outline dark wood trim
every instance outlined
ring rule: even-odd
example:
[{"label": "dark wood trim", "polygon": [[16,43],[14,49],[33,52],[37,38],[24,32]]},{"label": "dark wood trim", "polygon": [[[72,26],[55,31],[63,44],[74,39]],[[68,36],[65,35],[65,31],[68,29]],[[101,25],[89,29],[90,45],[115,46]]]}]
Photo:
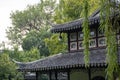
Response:
[{"label": "dark wood trim", "polygon": [[88,68],[88,76],[89,80],[91,80],[91,70],[92,69]]},{"label": "dark wood trim", "polygon": [[57,71],[55,71],[55,79],[58,80],[57,77]]},{"label": "dark wood trim", "polygon": [[79,50],[79,47],[78,44],[79,46],[78,42],[79,44],[78,37],[78,32],[76,33],[77,37],[76,35],[77,41],[77,50]]},{"label": "dark wood trim", "polygon": [[[76,31],[76,36],[78,36],[76,37],[77,39],[73,41],[70,41],[70,35],[71,33],[75,33],[75,32],[68,32],[68,51],[71,52],[83,51],[85,49],[79,49],[79,43],[78,45],[79,41],[83,41],[84,40],[79,40],[78,38],[79,35],[77,34],[81,31]],[[98,31],[98,27],[94,27],[91,29],[89,30],[95,29],[95,35],[97,36],[92,37],[91,36],[89,40],[95,39],[96,43],[96,46],[94,47],[89,48],[92,49],[93,49],[101,47],[106,47],[104,46],[99,46],[98,42],[99,44],[98,40],[99,38],[103,38],[105,36],[99,36]],[[77,50],[70,50],[70,43],[72,42],[76,42],[77,44]],[[98,26],[98,25],[97,24],[97,26]]]},{"label": "dark wood trim", "polygon": [[67,73],[68,76],[68,80],[70,80],[70,70],[68,70]]},{"label": "dark wood trim", "polygon": [[53,80],[51,78],[51,71],[49,71],[49,80]]},{"label": "dark wood trim", "polygon": [[38,72],[36,72],[36,80],[38,80]]},{"label": "dark wood trim", "polygon": [[98,26],[96,29],[96,47],[98,47]]},{"label": "dark wood trim", "polygon": [[68,50],[70,53],[70,33],[66,33],[69,35],[67,35],[68,41]]},{"label": "dark wood trim", "polygon": [[25,77],[26,72],[23,72],[23,76],[25,80],[26,80]]}]

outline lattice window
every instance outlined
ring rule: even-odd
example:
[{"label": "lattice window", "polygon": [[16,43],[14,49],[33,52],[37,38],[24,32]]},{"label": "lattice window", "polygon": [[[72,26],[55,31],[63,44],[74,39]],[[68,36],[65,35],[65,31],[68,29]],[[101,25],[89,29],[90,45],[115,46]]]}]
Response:
[{"label": "lattice window", "polygon": [[70,50],[77,50],[77,42],[71,42],[70,45]]},{"label": "lattice window", "polygon": [[96,39],[91,39],[89,42],[89,47],[91,48],[96,47]]},{"label": "lattice window", "polygon": [[105,39],[107,38],[103,37],[101,38],[99,38],[98,41],[98,45],[101,46],[106,46],[106,42]]}]

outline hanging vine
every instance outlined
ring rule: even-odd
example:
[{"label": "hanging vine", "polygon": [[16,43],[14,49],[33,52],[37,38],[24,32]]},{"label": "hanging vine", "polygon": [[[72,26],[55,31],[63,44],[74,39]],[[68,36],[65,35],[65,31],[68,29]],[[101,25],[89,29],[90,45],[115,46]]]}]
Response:
[{"label": "hanging vine", "polygon": [[[116,0],[100,0],[101,4],[100,17],[100,28],[98,29],[103,30],[104,30],[104,32],[106,39],[106,59],[107,65],[106,72],[106,76],[108,80],[114,80],[114,76],[113,76],[114,74],[113,73],[117,72],[118,66],[117,50],[117,42],[116,31],[118,28],[116,24],[117,19],[115,15],[116,14],[115,11],[116,6],[115,1]],[[84,56],[85,66],[88,67],[89,67],[89,54],[90,56],[89,47],[89,37],[90,37],[89,35],[90,31],[88,25],[89,25],[88,18],[88,11],[89,7],[88,0],[84,0],[84,9],[83,7],[84,11],[83,10],[84,14],[84,19],[82,27],[83,26],[84,41],[83,39],[84,52]],[[110,16],[114,16],[114,20],[113,17]],[[112,10],[114,11],[111,11]]]},{"label": "hanging vine", "polygon": [[107,67],[106,72],[106,76],[108,80],[114,80],[114,78],[113,73],[117,71],[118,66],[117,51],[117,42],[116,33],[116,29],[114,25],[117,25],[113,23],[113,20],[111,16],[114,16],[114,20],[115,22],[116,20],[115,21],[116,17],[115,19],[114,13],[116,12],[110,11],[115,9],[115,6],[111,5],[116,2],[114,1],[115,2],[111,2],[111,0],[101,0],[101,7],[100,16],[101,20],[100,23],[101,21],[100,25],[100,29],[104,30],[105,31],[104,35],[105,33],[106,41],[106,52],[107,50],[106,57]]},{"label": "hanging vine", "polygon": [[89,67],[89,54],[90,56],[89,47],[89,39],[90,35],[89,34],[90,32],[88,24],[89,24],[88,21],[88,11],[89,5],[87,0],[84,0],[84,5],[83,12],[84,16],[83,14],[84,18],[83,25],[82,24],[83,28],[83,33],[84,35],[83,40],[84,52],[84,56],[85,66],[88,67]]}]

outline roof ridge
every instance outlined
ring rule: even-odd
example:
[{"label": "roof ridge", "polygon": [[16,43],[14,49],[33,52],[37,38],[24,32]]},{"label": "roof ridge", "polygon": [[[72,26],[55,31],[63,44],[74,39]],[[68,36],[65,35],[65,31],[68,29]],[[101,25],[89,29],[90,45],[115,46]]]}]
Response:
[{"label": "roof ridge", "polygon": [[34,61],[28,62],[20,62],[13,59],[13,61],[17,64],[29,64],[33,63],[44,60],[52,58],[56,56],[62,55],[64,53],[59,53],[55,55],[53,55],[39,59]]}]

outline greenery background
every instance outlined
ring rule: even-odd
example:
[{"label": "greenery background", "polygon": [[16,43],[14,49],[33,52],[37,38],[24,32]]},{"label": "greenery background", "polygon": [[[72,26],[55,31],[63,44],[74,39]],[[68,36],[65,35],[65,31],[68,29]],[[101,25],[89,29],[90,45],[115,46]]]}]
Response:
[{"label": "greenery background", "polygon": [[[112,53],[117,53],[116,46],[112,41],[116,41],[114,34],[116,30],[118,28],[117,26],[114,30],[111,26],[111,22],[109,18],[111,5],[114,10],[116,4],[111,4],[111,0],[60,0],[59,3],[56,3],[56,0],[42,0],[38,3],[40,4],[33,5],[29,5],[26,10],[20,11],[11,12],[11,14],[12,26],[9,27],[6,32],[7,32],[7,37],[10,41],[10,45],[13,46],[13,50],[6,49],[4,43],[0,45],[2,49],[0,53],[0,80],[7,80],[10,74],[12,76],[13,80],[17,80],[16,79],[20,80],[21,76],[22,76],[20,72],[16,71],[17,67],[13,61],[13,59],[17,61],[24,62],[28,62],[40,59],[41,58],[49,56],[54,54],[63,53],[67,51],[67,38],[66,34],[62,34],[63,39],[60,42],[58,39],[59,34],[54,34],[50,32],[50,28],[55,24],[59,24],[78,19],[82,17],[85,18],[83,25],[84,38],[84,42],[83,40],[85,51],[84,49],[86,66],[87,68],[89,61],[89,53],[88,46],[87,42],[89,42],[89,38],[88,34],[89,34],[88,21],[88,17],[95,11],[99,8],[101,9],[101,29],[105,29],[105,34],[107,38],[107,56],[108,68],[106,69],[107,73],[108,79],[111,80],[113,79],[112,75],[113,73],[118,71],[117,67],[116,58],[116,54]],[[107,15],[106,16],[106,19],[102,19],[103,14]],[[22,51],[19,50],[20,47],[22,47]],[[113,35],[112,38],[108,35]],[[86,33],[87,30],[88,33]],[[107,4],[106,6],[104,5]],[[112,51],[109,50],[114,50]]]}]

